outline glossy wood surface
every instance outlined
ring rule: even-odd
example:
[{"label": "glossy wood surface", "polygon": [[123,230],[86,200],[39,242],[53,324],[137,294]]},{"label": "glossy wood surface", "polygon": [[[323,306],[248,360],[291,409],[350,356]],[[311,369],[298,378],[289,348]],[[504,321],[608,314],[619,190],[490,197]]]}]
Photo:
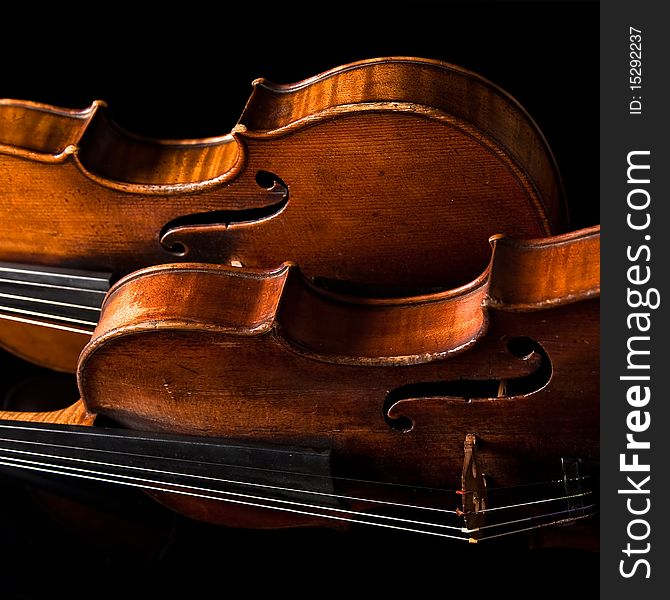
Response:
[{"label": "glossy wood surface", "polygon": [[520,308],[531,308],[577,300],[596,295],[600,292],[600,225],[556,236],[531,240],[521,240],[505,237],[492,240],[495,246],[495,254],[490,287],[489,304]]},{"label": "glossy wood surface", "polygon": [[[457,490],[462,473],[464,439],[474,433],[478,447],[478,464],[495,487],[518,486],[560,476],[560,459],[567,456],[597,461],[599,442],[599,309],[597,268],[583,269],[584,261],[552,260],[569,246],[576,254],[593,251],[596,232],[588,230],[539,242],[510,242],[499,268],[530,248],[546,257],[540,278],[563,282],[563,295],[533,306],[502,298],[477,304],[489,328],[466,349],[414,362],[382,355],[383,362],[351,354],[345,359],[324,355],[321,348],[298,347],[287,335],[283,322],[303,312],[291,306],[291,266],[266,272],[214,265],[170,265],[142,270],[119,282],[109,293],[96,334],[82,355],[78,376],[83,402],[56,413],[0,413],[0,418],[90,425],[95,414],[132,429],[212,436],[233,440],[304,445],[327,443],[334,457],[335,476]],[[314,523],[313,519],[271,517],[205,500],[159,494],[161,502],[196,518],[231,525],[272,527]],[[371,333],[350,326],[350,322],[385,320],[409,307],[427,307],[425,300],[338,298],[339,316],[366,307],[366,320],[336,321],[354,351]],[[400,355],[423,334],[395,327],[397,349]],[[469,301],[467,287],[432,300],[450,310],[457,301]],[[312,311],[325,310],[326,321],[330,304],[317,298]],[[495,279],[496,260],[494,254],[488,279]],[[303,278],[293,279],[300,286],[310,286]],[[449,319],[435,325],[450,329]],[[598,266],[598,253],[589,257]]]},{"label": "glossy wood surface", "polygon": [[[560,179],[545,140],[519,105],[490,83],[459,68],[423,59],[383,59],[348,65],[297,84],[282,86],[259,80],[233,133],[205,140],[148,140],[123,131],[110,121],[101,102],[82,112],[11,101],[0,104],[0,162],[19,175],[17,196],[0,195],[0,207],[10,207],[27,236],[6,235],[6,259],[112,271],[117,277],[148,264],[188,261],[134,272],[110,292],[99,327],[78,366],[83,402],[54,413],[0,413],[0,418],[91,425],[96,414],[130,428],[296,444],[327,441],[334,451],[338,475],[457,489],[463,468],[463,439],[476,435],[483,468],[499,486],[533,483],[552,474],[565,454],[594,460],[598,452],[598,230],[545,238],[566,227]],[[212,503],[166,495],[162,500],[183,513],[214,522],[250,525],[267,522]],[[11,339],[2,343],[15,350],[21,347]],[[294,522],[280,518],[272,526]]]},{"label": "glossy wood surface", "polygon": [[[593,287],[579,299],[568,291],[563,299],[531,307],[497,304],[486,310],[489,329],[466,350],[413,364],[400,358],[375,362],[360,356],[334,357],[292,344],[281,321],[299,313],[285,287],[254,284],[248,288],[258,301],[248,305],[262,307],[250,317],[246,311],[237,328],[225,324],[237,300],[225,300],[226,285],[215,285],[216,279],[241,280],[239,268],[203,267],[210,275],[196,286],[191,265],[148,269],[118,283],[108,298],[99,327],[82,355],[79,370],[80,391],[89,410],[132,428],[290,443],[306,443],[327,440],[338,459],[338,471],[352,477],[450,488],[458,485],[463,463],[463,442],[467,433],[476,434],[482,466],[499,487],[537,481],[555,472],[562,456],[598,460],[599,315],[598,278],[589,281]],[[204,323],[190,312],[200,297],[204,303],[216,292],[224,320]],[[562,269],[566,290],[586,287],[579,261],[573,274],[568,263],[555,260],[552,269]],[[350,327],[346,318],[336,322],[354,347],[371,333]],[[396,327],[396,349],[401,356],[413,333]],[[574,247],[585,249],[594,232],[587,231],[573,239]],[[206,511],[214,521],[226,522],[226,512],[208,505]],[[567,242],[559,236],[554,247],[549,242],[543,245],[550,257]],[[374,309],[388,307],[388,299],[368,313],[368,319],[374,320]],[[181,290],[189,302],[179,303],[175,289]],[[283,295],[280,302],[271,301],[266,292]],[[196,502],[192,514],[202,514],[204,507]],[[408,302],[397,302],[394,309],[401,313]],[[348,305],[355,310],[363,304],[354,298]],[[276,283],[281,272],[273,272],[269,280]],[[182,511],[189,501],[177,500]],[[598,254],[589,257],[597,264]]]},{"label": "glossy wood surface", "polygon": [[[487,259],[486,239],[497,232],[524,238],[544,236],[564,226],[565,218],[560,182],[548,147],[531,119],[508,95],[478,76],[447,64],[420,59],[377,59],[345,66],[297,84],[281,87],[259,80],[233,134],[202,140],[145,140],[122,131],[108,120],[101,102],[83,111],[67,111],[25,102],[3,101],[0,105],[0,152],[3,176],[11,177],[11,185],[0,185],[0,207],[7,216],[0,249],[6,260],[64,265],[110,271],[118,277],[145,265],[176,260],[165,247],[186,246],[188,260],[215,262],[239,261],[245,266],[267,268],[289,261],[298,262],[308,275],[387,285],[425,286],[464,283],[482,271]],[[288,186],[288,204],[270,209],[285,200],[282,191],[256,178],[259,172],[272,172]],[[459,251],[465,241],[472,241],[469,252]],[[263,210],[262,218],[242,211]],[[189,215],[194,222],[173,222]],[[203,216],[214,210],[225,214]],[[371,254],[368,241],[376,240]]]},{"label": "glossy wood surface", "polygon": [[94,424],[95,416],[87,410],[83,402],[80,400],[68,407],[60,410],[39,412],[30,412],[0,411],[0,420],[23,421],[35,423],[41,423],[90,426]]},{"label": "glossy wood surface", "polygon": [[[126,34],[81,29],[77,33],[54,27],[52,44],[40,36],[27,36],[5,62],[0,97],[32,99],[58,106],[84,108],[98,97],[109,103],[108,115],[128,131],[170,139],[203,137],[231,131],[252,89],[249,83],[260,75],[277,82],[292,82],[350,60],[389,53],[434,57],[464,65],[510,91],[526,108],[543,131],[556,157],[568,197],[572,227],[597,223],[597,183],[592,164],[598,150],[597,23],[593,4],[563,5],[542,11],[543,3],[503,5],[489,3],[484,15],[478,2],[432,5],[429,11],[387,9],[332,10],[325,20],[316,9],[310,28],[301,26],[300,10],[275,5],[269,14],[259,5],[220,19],[199,19],[171,33],[193,31],[193,44],[183,43],[163,28],[130,26]],[[15,596],[73,595],[70,577],[19,577],[28,564],[32,572],[69,573],[76,563],[77,580],[91,583],[91,589],[132,589],[137,580],[155,592],[172,590],[175,578],[185,580],[193,595],[220,588],[223,572],[250,575],[251,587],[273,594],[291,572],[298,588],[314,593],[308,580],[328,581],[328,587],[350,594],[353,588],[375,587],[377,594],[417,596],[436,588],[455,594],[512,591],[518,599],[541,596],[549,586],[557,596],[597,595],[597,555],[561,550],[527,551],[517,538],[502,544],[452,545],[419,536],[407,536],[359,527],[350,535],[332,531],[257,532],[214,527],[175,516],[159,505],[154,510],[165,519],[164,533],[177,522],[175,542],[156,558],[164,545],[158,544],[151,561],[138,552],[143,514],[133,538],[129,531],[127,547],[110,556],[114,537],[98,528],[99,518],[73,508],[71,520],[90,533],[91,544],[76,536],[77,527],[62,526],[56,531],[48,524],[64,522],[60,514],[46,513],[23,498],[14,506],[11,492],[23,490],[21,482],[5,475],[2,495],[4,510],[0,527],[7,577],[17,579]],[[101,484],[98,496],[115,510],[136,510],[133,498],[114,498],[114,490]],[[565,35],[577,22],[584,34],[576,44],[566,43]],[[333,566],[345,563],[349,577],[333,576]],[[557,527],[556,535],[563,544],[572,527]],[[302,572],[316,575],[300,578],[295,567],[300,560]],[[267,565],[267,572],[259,578],[257,565]],[[435,557],[445,566],[434,569]]]},{"label": "glossy wood surface", "polygon": [[95,335],[95,344],[139,322],[170,323],[172,327],[201,325],[209,330],[252,336],[274,329],[276,336],[295,350],[325,361],[352,364],[405,364],[423,362],[466,350],[487,332],[487,306],[511,310],[567,303],[597,295],[599,291],[599,228],[595,227],[560,236],[526,241],[492,237],[489,264],[482,274],[466,285],[451,290],[401,298],[383,298],[352,296],[321,289],[308,281],[297,266],[285,265],[275,270],[263,271],[219,265],[188,264],[156,266],[135,272],[117,283],[105,299],[103,316]]},{"label": "glossy wood surface", "polygon": [[[489,258],[488,236],[502,234],[528,239],[563,231],[567,222],[562,187],[553,157],[538,127],[516,101],[492,83],[462,68],[433,60],[406,58],[381,58],[345,65],[295,84],[279,85],[257,79],[238,124],[225,136],[194,140],[153,140],[126,132],[110,121],[103,101],[83,110],[62,109],[25,101],[0,100],[0,256],[7,261],[110,272],[114,280],[144,266],[185,260],[270,269],[289,261],[298,264],[308,279],[371,286],[391,295],[413,294],[418,289],[451,288],[469,282],[483,271]],[[74,370],[73,352],[54,358],[44,344],[17,341],[10,330],[0,331],[0,342],[7,348],[18,348],[26,359],[62,370]],[[55,333],[55,344],[71,347],[72,335]]]},{"label": "glossy wood surface", "polygon": [[5,319],[0,317],[0,346],[12,353],[26,360],[57,371],[71,372],[75,370],[80,353],[90,339],[90,334],[54,329],[46,326]]},{"label": "glossy wood surface", "polygon": [[[289,443],[306,443],[327,439],[339,461],[337,473],[350,477],[457,489],[463,459],[462,446],[465,435],[474,432],[481,440],[480,457],[487,474],[500,486],[542,481],[547,474],[558,475],[561,456],[598,457],[598,299],[527,314],[505,311],[492,313],[489,335],[471,350],[446,359],[410,366],[333,365],[291,351],[270,334],[242,339],[229,334],[162,327],[122,334],[84,356],[79,381],[89,409],[131,428]],[[538,371],[542,363],[536,353],[523,358],[511,354],[507,341],[529,337],[539,342],[551,361],[551,381],[528,393],[472,398],[457,393],[462,381],[514,380]],[[219,510],[218,522],[226,521],[226,510]],[[254,371],[249,364],[261,365]]]}]

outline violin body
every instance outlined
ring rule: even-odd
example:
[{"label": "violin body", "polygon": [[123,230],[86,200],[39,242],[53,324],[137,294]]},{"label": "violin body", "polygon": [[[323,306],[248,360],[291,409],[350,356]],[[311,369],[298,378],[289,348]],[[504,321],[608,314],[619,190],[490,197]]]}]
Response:
[{"label": "violin body", "polygon": [[[306,446],[327,443],[333,454],[333,469],[342,478],[457,490],[464,467],[464,441],[469,434],[477,437],[478,466],[496,489],[561,478],[561,459],[597,460],[599,444],[599,284],[599,230],[595,229],[528,243],[498,240],[487,270],[469,285],[446,293],[403,299],[344,298],[315,288],[291,265],[265,272],[211,265],[168,265],[139,271],[119,282],[108,294],[99,326],[82,355],[77,376],[86,410],[132,429]],[[236,513],[220,503],[167,494],[162,500],[191,516],[226,524],[237,524]],[[308,334],[325,323],[332,323],[328,336]],[[519,289],[510,286],[510,264],[517,265],[514,277]],[[264,516],[255,516],[256,525],[264,523]],[[536,264],[544,265],[546,272],[537,273]]]},{"label": "violin body", "polygon": [[[491,83],[468,71],[437,61],[387,57],[347,65],[299,83],[281,86],[258,79],[238,124],[229,135],[201,140],[147,140],[128,133],[111,123],[101,102],[79,112],[19,101],[0,101],[0,257],[15,263],[107,272],[112,280],[149,265],[182,261],[231,264],[268,270],[288,261],[298,264],[307,278],[375,289],[384,294],[401,295],[417,289],[451,288],[468,282],[485,268],[488,257],[487,237],[500,233],[528,240],[563,231],[567,221],[560,179],[550,150],[534,122],[514,100]],[[0,321],[0,344],[28,359],[61,370],[73,370],[78,352],[88,340],[93,327],[34,333],[36,322],[10,314],[14,322]],[[63,347],[57,357],[44,347]]]}]

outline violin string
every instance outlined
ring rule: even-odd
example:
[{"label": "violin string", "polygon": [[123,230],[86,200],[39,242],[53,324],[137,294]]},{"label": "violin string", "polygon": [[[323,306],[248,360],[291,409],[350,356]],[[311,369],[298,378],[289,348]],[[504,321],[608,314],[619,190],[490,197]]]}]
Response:
[{"label": "violin string", "polygon": [[[93,332],[77,326],[97,327],[97,321],[73,318],[62,314],[58,309],[69,308],[91,312],[98,318],[101,311],[100,305],[109,285],[108,279],[94,276],[42,271],[38,269],[22,268],[0,264],[0,274],[16,274],[18,278],[0,277],[0,283],[12,286],[35,286],[40,288],[70,292],[73,297],[72,302],[40,297],[22,293],[14,294],[3,291],[0,295],[5,301],[0,307],[0,319],[36,325],[52,329],[68,331],[89,335]],[[12,301],[35,303],[43,306],[54,306],[53,310],[33,310],[5,305]],[[52,281],[58,278],[64,279],[68,285],[62,285],[40,281],[40,277],[47,277]],[[88,287],[78,287],[76,281],[89,283]],[[75,298],[81,299],[81,293],[85,293],[84,300],[77,302]],[[87,301],[92,293],[94,297]],[[89,289],[103,287],[106,289]]]},{"label": "violin string", "polygon": [[585,519],[596,513],[587,513],[589,514],[576,515],[567,519],[560,519],[544,523],[537,524],[533,526],[517,529],[512,531],[489,535],[487,535],[479,540],[480,541],[489,540],[507,536],[511,534],[516,534],[526,532],[545,527],[570,523]]},{"label": "violin string", "polygon": [[592,492],[588,491],[580,493],[551,498],[547,498],[536,500],[510,505],[498,507],[493,507],[480,510],[479,512],[484,513],[492,512],[505,509],[509,509],[520,508],[538,504],[556,501],[572,499],[589,495]]},{"label": "violin string", "polygon": [[[267,469],[251,466],[243,466],[220,462],[210,462],[199,460],[197,465],[210,464],[216,467],[228,467],[253,471],[263,471],[301,476],[313,479],[322,478],[388,488],[404,488],[419,491],[435,492],[447,495],[462,493],[464,491],[407,484],[400,484],[392,482],[381,482],[362,479],[274,469]],[[0,442],[7,442],[27,445],[31,447],[41,446],[88,453],[93,452],[109,456],[135,457],[143,459],[166,460],[178,460],[165,456],[145,453],[141,454],[73,445],[6,438],[0,437]],[[56,429],[45,427],[27,427],[19,425],[11,425],[6,423],[0,423],[0,429],[32,431],[59,433],[67,435],[74,433],[85,435],[124,440],[125,436],[112,434],[107,431],[92,432],[72,430],[66,432]],[[444,509],[405,504],[405,508],[413,508],[419,510],[434,510],[440,512],[457,512]],[[353,497],[340,498],[381,504],[387,502],[377,499]],[[547,501],[541,500],[484,510],[498,510],[504,508],[514,508]],[[565,485],[565,478],[536,483],[536,485]],[[517,487],[525,487],[532,484],[523,484],[519,486],[504,486],[488,488],[488,491],[495,491],[513,489]],[[199,477],[205,479],[208,477],[171,471],[159,471],[164,473],[178,476]],[[76,461],[97,463],[85,459],[60,456],[60,458]],[[161,444],[178,443],[178,440],[164,439]],[[581,476],[576,478],[570,478],[566,481],[584,480],[589,476]],[[125,467],[125,464],[113,463],[102,463],[110,466]],[[553,501],[570,498],[568,496],[562,496],[548,500]],[[183,463],[193,462],[188,459],[178,459]],[[6,449],[13,452],[22,453],[26,451]],[[240,481],[230,481],[230,483],[245,484]],[[398,506],[402,504],[389,502]],[[137,469],[141,467],[132,467],[128,468]]]},{"label": "violin string", "polygon": [[[293,475],[301,475],[314,478],[324,478],[376,486],[394,488],[406,488],[430,492],[449,494],[455,494],[458,490],[391,482],[374,481],[359,478],[324,475],[292,471],[283,471],[275,469],[266,469],[251,466],[243,467],[220,462],[209,463],[198,460],[198,464],[211,464],[219,466],[243,468],[258,471],[267,471],[275,473],[289,473]],[[0,421],[0,430],[53,433],[62,434],[68,437],[73,436],[97,437],[122,441],[127,440],[127,436],[116,434],[109,430],[86,427],[64,431],[47,426],[37,426],[28,427],[20,425],[20,421]],[[161,460],[173,460],[165,456],[150,454],[135,454],[124,451],[106,450],[69,444],[59,444],[7,438],[0,438],[0,441],[6,441],[31,445],[42,445],[86,452],[97,452],[126,457],[131,456]],[[159,440],[161,445],[178,444],[184,440],[165,438]],[[181,459],[184,463],[190,459]]]},{"label": "violin string", "polygon": [[[196,479],[234,485],[238,485],[271,490],[320,496],[342,500],[355,501],[410,509],[445,513],[457,515],[456,510],[447,509],[436,507],[428,507],[411,504],[394,502],[386,500],[368,498],[311,490],[286,487],[231,479],[220,478],[190,473],[169,471],[131,465],[125,465],[65,456],[48,454],[0,447],[0,451],[44,458],[55,458],[62,460],[114,468],[121,468],[134,471],[141,471],[163,475]],[[0,441],[14,441],[4,439],[0,438]]]},{"label": "violin string", "polygon": [[[486,524],[472,529],[464,528],[465,533],[473,533],[488,529],[516,524],[530,521],[537,518],[537,516],[532,516],[496,523]],[[542,513],[542,517],[554,517],[560,515],[568,514],[585,511],[595,508],[595,504],[591,504],[582,507],[570,508],[559,511],[548,513]]]},{"label": "violin string", "polygon": [[567,481],[572,482],[589,480],[591,475],[581,475],[574,477],[548,480],[522,483],[513,485],[499,486],[498,487],[492,486],[491,487],[487,486],[487,491],[507,490],[532,487],[536,487],[542,485],[563,485]]},{"label": "violin string", "polygon": [[[384,519],[438,528],[456,529],[468,534],[472,531],[462,527],[456,528],[437,523],[428,523],[361,512],[276,499],[189,486],[156,480],[137,478],[111,473],[84,470],[34,461],[26,461],[0,455],[0,465],[16,468],[23,468],[48,473],[98,481],[143,489],[184,495],[273,510],[373,526],[462,540],[469,540],[471,536],[466,537],[410,527],[380,523],[371,519]],[[532,526],[492,535],[482,539],[490,539],[527,531],[552,524],[565,523],[590,516],[589,513],[547,523],[538,523]],[[255,500],[285,504],[302,507],[297,508],[264,504]],[[355,517],[345,517],[329,514],[331,512],[345,513],[356,515]],[[531,518],[539,519],[562,513],[545,513]],[[578,510],[587,510],[595,505],[591,505]],[[248,499],[229,498],[229,496],[237,496]],[[517,520],[499,525],[515,524]],[[181,487],[187,489],[170,489],[174,487]],[[358,518],[362,514],[366,519]],[[572,511],[560,511],[567,513]]]},{"label": "violin string", "polygon": [[[188,486],[183,486],[186,490],[171,489],[175,484],[158,480],[140,479],[106,473],[99,473],[92,471],[76,472],[60,465],[42,464],[36,461],[23,461],[0,455],[0,465],[8,467],[25,469],[115,484],[147,490],[172,493],[201,498],[221,501],[258,508],[262,508],[303,515],[376,526],[461,540],[468,540],[463,536],[455,535],[375,522],[369,518],[379,518],[379,515],[373,515],[340,509],[261,497],[265,502],[278,502],[310,507],[312,511],[284,506],[277,506],[213,495],[218,494],[228,496],[233,494],[228,492],[204,489],[209,493],[192,492],[187,490],[199,489]],[[364,514],[369,520],[333,515],[319,511],[330,511],[354,514]],[[246,494],[241,497],[256,498]],[[92,472],[96,475],[87,475]],[[455,529],[461,531],[460,527]]]},{"label": "violin string", "polygon": [[[88,325],[93,327],[97,327],[97,321],[94,322],[77,319],[56,314],[45,313],[1,305],[0,306],[0,311],[6,311],[22,315],[26,315],[30,317],[40,317],[48,319],[52,319],[81,325]],[[50,323],[45,325],[49,327]]]},{"label": "violin string", "polygon": [[[47,454],[9,448],[0,447],[0,451],[29,456],[67,461],[83,464],[89,464],[104,467],[146,472],[166,476],[190,478],[213,482],[286,492],[306,494],[344,500],[355,501],[392,507],[422,511],[442,513],[459,516],[456,510],[435,507],[429,507],[378,499],[368,498],[302,489],[231,479],[219,478],[183,472],[176,472],[116,463],[110,463],[68,456]],[[539,501],[534,501],[506,506],[496,507],[496,510],[515,509],[536,504],[566,500],[589,495],[590,491],[585,493],[561,496]],[[74,469],[76,468],[59,465],[66,469]],[[34,445],[51,445],[38,442]],[[488,508],[478,512],[484,513],[489,511]],[[14,441],[1,439],[0,441]],[[105,453],[106,451],[95,451]]]},{"label": "violin string", "polygon": [[[86,335],[90,337],[93,333],[93,329],[85,329],[54,323],[47,321],[42,321],[14,315],[4,314],[0,313],[0,319],[5,320],[33,325],[62,331],[66,331]],[[0,306],[0,311],[4,308]]]},{"label": "violin string", "polygon": [[102,290],[90,289],[81,287],[67,286],[28,280],[14,279],[8,279],[0,277],[0,283],[4,283],[20,285],[26,285],[45,288],[78,292],[84,292],[92,294],[99,294],[104,297],[108,291]]},{"label": "violin string", "polygon": [[52,300],[41,298],[2,293],[0,291],[0,298],[5,298],[13,300],[19,300],[29,302],[52,305],[91,311],[100,313],[101,309],[97,306],[89,306]]},{"label": "violin string", "polygon": [[5,265],[0,265],[0,272],[13,273],[24,275],[35,275],[49,277],[76,279],[87,281],[96,281],[108,285],[108,280],[103,277],[98,277],[87,275],[81,275],[64,273],[60,273],[56,271],[41,271],[37,269],[20,268],[14,267],[9,267]]}]

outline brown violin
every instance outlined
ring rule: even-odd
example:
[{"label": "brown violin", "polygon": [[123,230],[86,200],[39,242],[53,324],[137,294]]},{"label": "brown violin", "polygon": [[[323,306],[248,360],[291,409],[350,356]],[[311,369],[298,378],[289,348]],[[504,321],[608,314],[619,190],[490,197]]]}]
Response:
[{"label": "brown violin", "polygon": [[[459,288],[408,297],[382,298],[351,296],[316,286],[292,263],[268,270],[195,263],[163,265],[140,270],[119,281],[106,296],[99,325],[79,361],[78,378],[81,400],[67,409],[50,413],[1,413],[0,464],[146,489],[174,510],[205,521],[245,527],[279,527],[335,523],[372,525],[468,542],[497,538],[595,519],[599,438],[599,231],[598,227],[562,235],[523,241],[497,236],[491,239],[488,264],[480,275]],[[101,417],[115,428],[91,426]]]},{"label": "brown violin", "polygon": [[553,156],[535,123],[515,100],[490,82],[464,69],[428,59],[382,58],[345,65],[298,83],[282,86],[258,79],[236,127],[226,136],[196,140],[150,140],[133,135],[114,125],[101,101],[84,110],[66,110],[24,101],[0,100],[0,257],[0,344],[24,358],[58,370],[73,371],[77,357],[98,322],[100,305],[110,283],[139,268],[162,263],[199,262],[268,269],[288,261],[299,265],[306,278],[353,293],[362,286],[384,295],[399,296],[466,284],[483,271],[489,258],[488,237],[500,233],[526,240],[564,232],[567,221],[561,184]]}]

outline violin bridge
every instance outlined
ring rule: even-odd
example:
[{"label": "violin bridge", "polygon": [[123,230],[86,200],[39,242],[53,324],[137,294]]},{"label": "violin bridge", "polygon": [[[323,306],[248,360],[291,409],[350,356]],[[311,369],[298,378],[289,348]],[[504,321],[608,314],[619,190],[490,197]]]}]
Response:
[{"label": "violin bridge", "polygon": [[487,491],[486,480],[477,460],[477,441],[475,435],[470,433],[465,436],[464,449],[464,462],[463,466],[461,488],[458,493],[462,496],[462,510],[457,510],[457,514],[463,515],[465,522],[463,532],[469,533],[469,543],[477,543],[479,539],[479,530],[484,524],[487,505]]}]

